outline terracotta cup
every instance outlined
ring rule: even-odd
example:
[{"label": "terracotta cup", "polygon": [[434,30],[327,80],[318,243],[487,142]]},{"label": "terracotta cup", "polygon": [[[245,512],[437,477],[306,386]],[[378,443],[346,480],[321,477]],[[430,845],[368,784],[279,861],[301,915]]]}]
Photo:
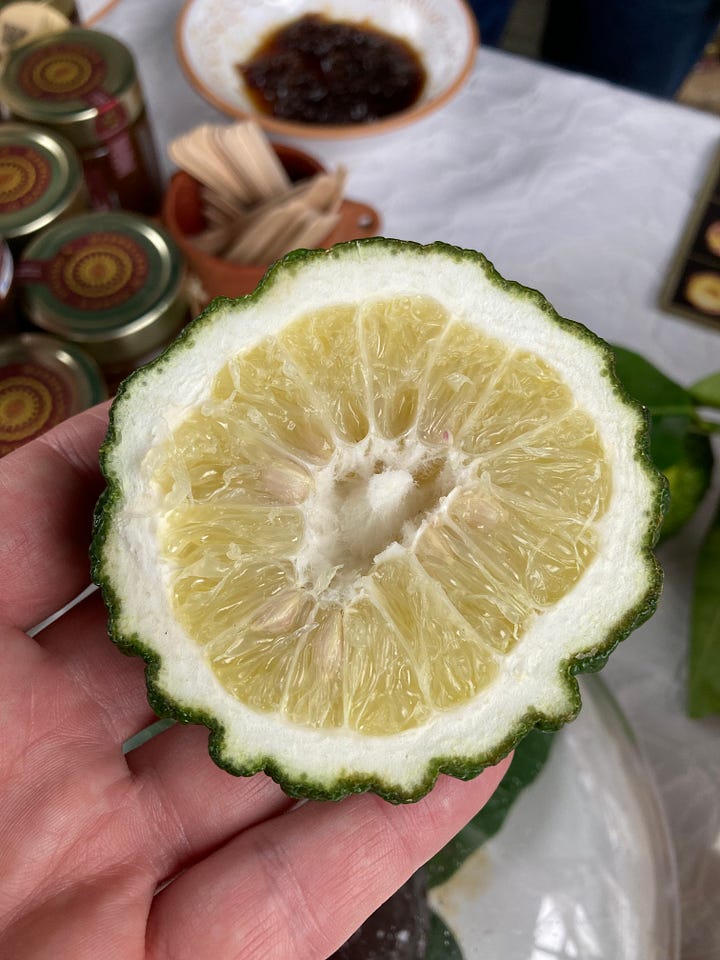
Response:
[{"label": "terracotta cup", "polygon": [[[253,291],[270,265],[253,266],[234,263],[205,253],[193,245],[192,238],[206,228],[201,202],[201,184],[183,170],[174,174],[164,197],[162,217],[164,223],[185,256],[189,268],[198,278],[209,299],[218,296],[236,297]],[[376,211],[368,205],[345,199],[341,206],[339,223],[319,246],[328,247],[335,243],[377,235],[381,221]],[[299,181],[325,170],[321,163],[310,155],[289,146],[273,144],[274,149],[292,181]]]}]

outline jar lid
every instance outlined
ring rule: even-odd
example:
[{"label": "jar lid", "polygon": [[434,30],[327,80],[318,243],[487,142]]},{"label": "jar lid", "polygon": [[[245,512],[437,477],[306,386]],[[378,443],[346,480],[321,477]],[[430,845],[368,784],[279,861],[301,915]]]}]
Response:
[{"label": "jar lid", "polygon": [[48,331],[85,346],[103,366],[142,356],[178,331],[177,306],[182,299],[183,263],[179,250],[166,232],[140,216],[118,212],[82,214],[59,222],[39,235],[28,245],[16,270],[17,279],[21,283],[26,311],[34,323]]},{"label": "jar lid", "polygon": [[45,3],[40,3],[35,0],[18,0],[18,2],[0,3],[0,53],[4,57],[13,49],[36,38],[65,31],[71,26],[69,18],[58,10]]},{"label": "jar lid", "polygon": [[106,388],[96,363],[79,348],[44,334],[25,333],[17,336],[0,337],[0,457],[45,432],[65,419],[99,402],[106,397]]},{"label": "jar lid", "polygon": [[51,223],[74,202],[83,187],[83,175],[81,165],[75,150],[67,140],[48,131],[20,124],[5,123],[0,126],[0,235],[10,240],[31,234]]},{"label": "jar lid", "polygon": [[142,96],[137,79],[133,57],[127,47],[109,35],[96,31],[73,28],[59,34],[40,38],[11,51],[0,84],[0,98],[15,116],[61,129],[76,146],[85,146],[109,139],[124,129],[137,118],[143,107]]}]

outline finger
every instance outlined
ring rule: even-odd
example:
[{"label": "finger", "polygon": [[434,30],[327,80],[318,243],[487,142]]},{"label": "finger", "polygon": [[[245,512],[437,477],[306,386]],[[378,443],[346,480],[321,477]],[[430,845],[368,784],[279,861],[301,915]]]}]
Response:
[{"label": "finger", "polygon": [[88,552],[94,505],[103,486],[98,466],[98,449],[107,427],[107,404],[102,404],[66,421],[45,435],[13,452],[0,461],[0,528],[3,532],[0,558],[3,580],[0,590],[0,618],[25,630],[49,616],[79,593],[90,581]]},{"label": "finger", "polygon": [[107,612],[99,592],[95,592],[37,634],[37,641],[61,670],[69,708],[85,726],[87,733],[115,747],[154,721],[156,717],[148,703],[143,660],[139,657],[126,657],[111,641],[107,632]]},{"label": "finger", "polygon": [[189,863],[200,859],[240,831],[269,817],[273,817],[296,804],[269,777],[259,774],[249,778],[234,777],[218,767],[208,754],[208,729],[195,725],[179,725],[163,733],[126,756],[126,761],[138,784],[142,804],[150,820],[157,821],[156,842],[153,865],[159,878],[171,877]]},{"label": "finger", "polygon": [[183,874],[155,898],[148,925],[148,950],[151,960],[172,956],[176,960],[189,960],[198,956],[272,960],[301,957],[305,960],[323,960],[340,946],[362,922],[465,824],[490,797],[510,762],[509,758],[468,784],[443,776],[427,797],[413,805],[393,806],[371,795],[350,798],[340,803],[311,803],[250,829]]}]

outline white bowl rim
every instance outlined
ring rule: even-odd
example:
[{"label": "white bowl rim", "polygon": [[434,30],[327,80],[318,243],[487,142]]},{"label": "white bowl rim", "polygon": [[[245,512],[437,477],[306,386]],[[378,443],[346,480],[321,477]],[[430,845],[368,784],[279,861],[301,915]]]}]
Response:
[{"label": "white bowl rim", "polygon": [[189,82],[204,99],[223,113],[239,120],[253,120],[266,130],[284,136],[319,139],[347,139],[368,136],[397,129],[434,112],[450,100],[467,82],[476,58],[480,39],[477,22],[467,0],[444,0],[454,3],[459,11],[465,16],[469,38],[468,51],[452,82],[438,94],[405,110],[368,123],[338,125],[328,124],[313,124],[285,120],[255,111],[245,110],[225,99],[203,81],[194,69],[186,53],[184,41],[186,20],[197,0],[185,0],[176,22],[175,35],[175,45],[177,58]]}]

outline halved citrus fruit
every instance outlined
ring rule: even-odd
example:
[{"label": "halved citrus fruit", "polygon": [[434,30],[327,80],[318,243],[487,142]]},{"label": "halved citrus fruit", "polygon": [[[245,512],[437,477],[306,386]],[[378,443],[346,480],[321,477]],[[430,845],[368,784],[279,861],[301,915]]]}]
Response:
[{"label": "halved citrus fruit", "polygon": [[482,255],[439,244],[429,246],[379,239],[312,252],[298,250],[273,267],[253,296],[215,302],[159,360],[129,377],[118,393],[101,459],[108,486],[98,509],[93,571],[109,605],[111,635],[122,648],[146,657],[151,701],[159,713],[209,725],[214,760],[238,775],[265,769],[293,795],[334,798],[368,788],[393,801],[418,799],[442,770],[466,779],[498,759],[533,725],[557,726],[577,713],[579,698],[574,672],[600,664],[617,642],[653,611],[661,577],[651,552],[662,514],[664,488],[646,453],[645,415],[613,379],[611,351],[585,328],[559,317],[538,293],[501,279]]}]

